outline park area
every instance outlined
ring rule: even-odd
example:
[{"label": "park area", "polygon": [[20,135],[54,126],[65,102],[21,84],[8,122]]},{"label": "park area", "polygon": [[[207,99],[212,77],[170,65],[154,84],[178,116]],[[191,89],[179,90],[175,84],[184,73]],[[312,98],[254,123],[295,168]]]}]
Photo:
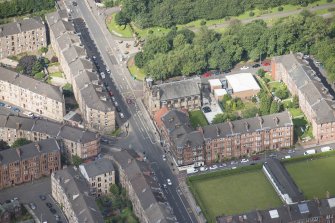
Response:
[{"label": "park area", "polygon": [[[228,171],[222,171],[222,175],[215,174],[215,176],[211,177],[197,178],[197,175],[192,181],[192,176],[189,180],[189,183],[196,199],[206,217],[209,222],[214,222],[216,217],[220,215],[229,215],[247,212],[259,209],[265,209],[282,205],[282,203],[272,186],[266,178],[261,169],[256,169],[241,173],[224,174]],[[235,170],[228,170],[234,172],[238,172],[239,168]]]},{"label": "park area", "polygon": [[299,188],[304,194],[307,199],[312,199],[317,198],[321,199],[326,197],[328,191],[331,197],[335,195],[335,179],[334,175],[335,171],[335,156],[331,157],[323,158],[313,160],[309,159],[303,161],[290,163],[286,164],[285,166],[288,171],[295,182]]}]

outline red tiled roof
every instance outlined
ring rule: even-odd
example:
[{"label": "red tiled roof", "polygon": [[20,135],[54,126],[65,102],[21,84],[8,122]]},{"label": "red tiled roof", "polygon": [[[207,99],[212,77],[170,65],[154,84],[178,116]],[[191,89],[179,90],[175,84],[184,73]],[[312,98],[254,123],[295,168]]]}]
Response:
[{"label": "red tiled roof", "polygon": [[154,115],[154,120],[159,128],[160,127],[163,125],[161,118],[163,116],[169,111],[167,107],[165,106],[163,107],[157,111]]}]

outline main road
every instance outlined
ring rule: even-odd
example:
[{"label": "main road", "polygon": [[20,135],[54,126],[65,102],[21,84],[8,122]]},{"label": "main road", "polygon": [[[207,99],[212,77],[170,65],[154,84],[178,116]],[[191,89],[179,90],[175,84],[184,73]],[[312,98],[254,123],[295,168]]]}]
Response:
[{"label": "main road", "polygon": [[[166,184],[168,178],[172,180],[172,185],[163,190],[168,202],[172,209],[177,221],[185,223],[190,222],[195,223],[197,220],[188,202],[185,197],[181,192],[178,179],[173,172],[174,164],[169,161],[163,161],[162,157],[164,153],[161,147],[156,130],[151,121],[140,98],[142,84],[131,80],[124,62],[120,60],[122,56],[118,50],[116,40],[107,35],[106,31],[100,21],[97,20],[90,7],[86,1],[77,1],[77,6],[73,6],[71,1],[67,1],[66,4],[68,9],[72,15],[75,28],[80,34],[81,38],[89,56],[91,57],[95,56],[98,66],[99,72],[105,72],[108,68],[111,72],[111,75],[107,75],[103,81],[109,85],[114,95],[120,109],[125,114],[125,118],[117,117],[117,124],[121,126],[127,125],[129,130],[127,137],[117,141],[114,145],[124,148],[130,148],[144,153],[147,159],[150,163],[160,185]],[[125,102],[127,98],[133,98],[135,103],[127,105]],[[108,148],[104,148],[103,151],[108,153]]]}]

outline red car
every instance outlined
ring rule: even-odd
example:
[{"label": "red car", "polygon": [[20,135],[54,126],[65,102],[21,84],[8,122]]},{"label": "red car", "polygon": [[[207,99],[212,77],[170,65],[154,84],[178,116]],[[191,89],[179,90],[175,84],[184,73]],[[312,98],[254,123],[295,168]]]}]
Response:
[{"label": "red car", "polygon": [[260,64],[262,64],[262,66],[270,66],[272,64],[268,61],[264,61]]},{"label": "red car", "polygon": [[252,160],[257,161],[255,160],[260,160],[260,157],[258,156],[254,156],[253,155]]},{"label": "red car", "polygon": [[205,78],[211,77],[213,75],[209,72],[207,72],[203,74],[202,77]]},{"label": "red car", "polygon": [[113,96],[113,92],[111,90],[108,92],[110,96]]}]

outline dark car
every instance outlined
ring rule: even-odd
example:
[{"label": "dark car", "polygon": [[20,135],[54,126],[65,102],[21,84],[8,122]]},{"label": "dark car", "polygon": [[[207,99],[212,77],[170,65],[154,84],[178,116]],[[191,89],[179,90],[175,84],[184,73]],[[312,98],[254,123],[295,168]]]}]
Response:
[{"label": "dark car", "polygon": [[38,197],[42,200],[46,200],[46,196],[45,195],[41,195]]},{"label": "dark car", "polygon": [[5,103],[1,102],[0,103],[0,107],[4,107],[5,105]]},{"label": "dark car", "polygon": [[47,201],[46,205],[48,208],[52,208],[52,204],[48,202]]},{"label": "dark car", "polygon": [[118,107],[116,107],[117,112],[121,112],[121,109]]},{"label": "dark car", "polygon": [[54,208],[50,208],[50,212],[53,214],[56,214],[57,212]]},{"label": "dark car", "polygon": [[73,6],[77,6],[77,2],[74,1],[72,2]]},{"label": "dark car", "polygon": [[253,155],[252,160],[257,161],[255,160],[260,160],[260,157],[258,156],[254,156]]},{"label": "dark car", "polygon": [[203,107],[202,109],[204,113],[208,113],[212,111],[211,110],[210,107]]},{"label": "dark car", "polygon": [[260,67],[260,64],[255,64],[251,67],[254,68],[256,68]]}]

